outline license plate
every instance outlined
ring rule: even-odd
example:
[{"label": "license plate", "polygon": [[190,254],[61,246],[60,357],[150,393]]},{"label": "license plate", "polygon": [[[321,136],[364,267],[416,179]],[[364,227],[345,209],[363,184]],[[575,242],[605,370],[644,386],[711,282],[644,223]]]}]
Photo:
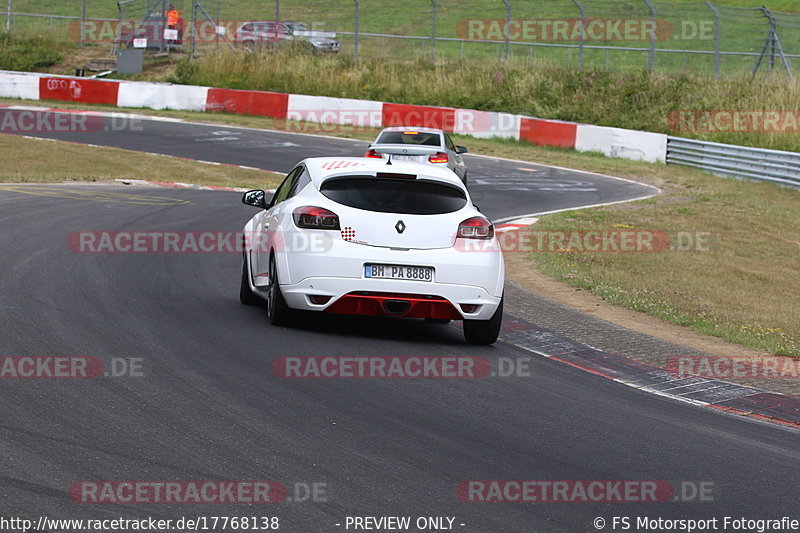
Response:
[{"label": "license plate", "polygon": [[406,266],[400,265],[385,265],[365,264],[365,278],[398,279],[429,282],[433,281],[434,268],[430,267]]},{"label": "license plate", "polygon": [[411,155],[395,155],[391,157],[395,160],[404,161],[419,161],[419,156]]}]

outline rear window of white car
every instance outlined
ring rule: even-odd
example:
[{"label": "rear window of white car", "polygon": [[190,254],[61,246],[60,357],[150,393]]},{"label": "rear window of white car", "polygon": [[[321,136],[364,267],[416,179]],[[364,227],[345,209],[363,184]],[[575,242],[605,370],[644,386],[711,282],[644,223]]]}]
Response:
[{"label": "rear window of white car", "polygon": [[467,199],[463,190],[446,184],[414,179],[382,178],[367,176],[338,177],[324,182],[320,187],[320,192],[326,197],[338,203],[351,207],[375,212],[426,215],[444,214],[458,211],[466,205]]},{"label": "rear window of white car", "polygon": [[383,144],[406,144],[432,146],[441,146],[441,135],[438,133],[417,132],[412,130],[406,131],[391,131],[381,133],[376,143]]}]

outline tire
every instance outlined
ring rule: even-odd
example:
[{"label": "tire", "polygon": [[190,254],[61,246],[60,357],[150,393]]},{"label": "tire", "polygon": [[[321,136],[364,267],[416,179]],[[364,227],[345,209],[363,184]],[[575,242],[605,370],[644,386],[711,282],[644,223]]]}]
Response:
[{"label": "tire", "polygon": [[463,177],[462,176],[462,181],[465,187],[467,187],[467,171],[465,171]]},{"label": "tire", "polygon": [[487,320],[471,320],[465,319],[463,326],[466,343],[478,345],[489,345],[494,343],[498,338],[502,323],[503,309],[503,298],[501,298],[500,304],[491,319]]},{"label": "tire", "polygon": [[424,319],[426,323],[437,324],[445,325],[450,323],[452,321],[449,319],[442,319],[426,318]]},{"label": "tire", "polygon": [[270,258],[269,273],[269,282],[266,307],[268,320],[270,324],[277,326],[283,326],[288,325],[291,321],[291,310],[286,303],[280,289],[274,255]]},{"label": "tire", "polygon": [[261,298],[254,294],[250,288],[249,283],[249,273],[247,265],[247,256],[243,254],[242,269],[239,298],[241,303],[245,305],[251,305],[249,306],[257,305],[262,302]]},{"label": "tire", "polygon": [[256,51],[256,46],[254,41],[250,40],[247,40],[243,42],[243,47],[244,51],[248,53],[252,53]]}]

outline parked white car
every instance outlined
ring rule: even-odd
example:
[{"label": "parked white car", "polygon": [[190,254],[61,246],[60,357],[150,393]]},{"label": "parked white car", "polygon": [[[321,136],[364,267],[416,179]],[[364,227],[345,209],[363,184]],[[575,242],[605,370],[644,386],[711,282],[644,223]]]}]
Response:
[{"label": "parked white car", "polygon": [[339,52],[341,46],[334,33],[312,30],[303,24],[296,22],[266,20],[268,21],[252,21],[243,23],[237,28],[234,38],[234,42],[250,52],[260,49],[275,49],[275,47],[291,45],[308,47],[315,54],[334,54]]},{"label": "parked white car", "polygon": [[260,210],[245,226],[240,298],[243,304],[254,304],[266,299],[267,314],[271,324],[290,324],[295,310],[361,315],[378,315],[419,318],[434,322],[463,321],[466,341],[477,344],[491,344],[498,338],[503,312],[504,261],[491,224],[472,203],[465,185],[449,169],[422,163],[361,158],[310,158],[299,163],[287,176],[270,201],[263,190],[245,192],[242,202]]},{"label": "parked white car", "polygon": [[467,171],[466,166],[461,155],[468,152],[467,147],[455,145],[449,134],[439,129],[407,127],[392,127],[383,129],[369,148],[364,157],[388,159],[390,155],[396,162],[401,160],[428,163],[448,168],[458,176],[465,185],[467,184]]}]

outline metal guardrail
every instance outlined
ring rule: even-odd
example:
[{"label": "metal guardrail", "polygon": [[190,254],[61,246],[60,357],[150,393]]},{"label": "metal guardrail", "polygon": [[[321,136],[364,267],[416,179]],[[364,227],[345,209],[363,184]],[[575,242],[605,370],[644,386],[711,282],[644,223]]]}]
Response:
[{"label": "metal guardrail", "polygon": [[674,137],[668,137],[667,150],[667,164],[676,164],[699,168],[720,176],[773,182],[788,186],[800,188],[800,153],[755,148]]}]

